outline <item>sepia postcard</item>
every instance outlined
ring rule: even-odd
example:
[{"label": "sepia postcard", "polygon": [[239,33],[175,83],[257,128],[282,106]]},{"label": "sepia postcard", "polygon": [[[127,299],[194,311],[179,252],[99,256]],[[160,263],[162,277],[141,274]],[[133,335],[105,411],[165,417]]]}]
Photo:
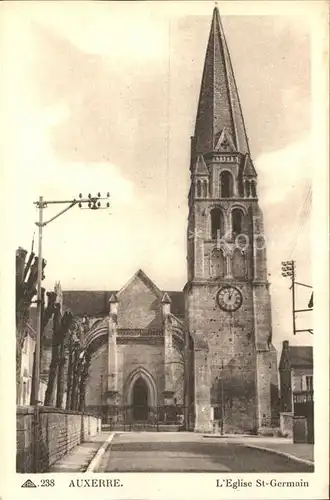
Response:
[{"label": "sepia postcard", "polygon": [[2,135],[1,356],[2,446],[0,499],[70,498],[173,500],[329,498],[328,171],[328,1],[89,1],[4,1],[0,7]]}]

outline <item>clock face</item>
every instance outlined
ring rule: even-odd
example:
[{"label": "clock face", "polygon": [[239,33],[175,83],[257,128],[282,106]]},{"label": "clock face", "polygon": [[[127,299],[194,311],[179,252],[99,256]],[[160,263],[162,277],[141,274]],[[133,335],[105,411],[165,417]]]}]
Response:
[{"label": "clock face", "polygon": [[226,311],[231,312],[238,310],[242,304],[242,295],[240,291],[235,287],[229,285],[220,289],[217,294],[217,301],[220,308]]}]

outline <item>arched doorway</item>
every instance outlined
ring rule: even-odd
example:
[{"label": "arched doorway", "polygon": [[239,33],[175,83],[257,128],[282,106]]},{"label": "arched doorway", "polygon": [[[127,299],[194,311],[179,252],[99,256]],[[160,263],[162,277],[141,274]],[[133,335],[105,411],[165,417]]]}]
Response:
[{"label": "arched doorway", "polygon": [[152,376],[145,368],[140,366],[131,372],[124,385],[124,402],[128,409],[127,412],[127,417],[131,421],[149,421],[156,410],[158,400],[157,393],[157,388],[154,380]]},{"label": "arched doorway", "polygon": [[148,388],[146,383],[142,377],[139,377],[134,384],[133,389],[133,396],[132,400],[133,406],[133,419],[136,421],[143,421],[147,420],[148,416]]}]

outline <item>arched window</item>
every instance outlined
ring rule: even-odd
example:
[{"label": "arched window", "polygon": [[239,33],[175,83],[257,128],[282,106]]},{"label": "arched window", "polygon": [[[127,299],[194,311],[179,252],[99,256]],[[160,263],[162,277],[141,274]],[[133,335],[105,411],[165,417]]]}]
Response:
[{"label": "arched window", "polygon": [[213,239],[217,239],[219,235],[220,237],[224,235],[224,219],[222,211],[220,208],[215,208],[211,210],[211,238]]},{"label": "arched window", "polygon": [[211,269],[212,277],[216,278],[220,278],[224,277],[225,273],[225,260],[222,251],[219,249],[215,249],[212,251],[211,262]]},{"label": "arched window", "polygon": [[233,252],[232,263],[232,273],[235,279],[236,278],[245,278],[245,273],[246,275],[245,268],[245,257],[241,250],[240,251],[237,247]]},{"label": "arched window", "polygon": [[252,197],[257,197],[256,190],[256,185],[255,181],[251,181],[251,193]]},{"label": "arched window", "polygon": [[236,208],[232,210],[232,232],[234,235],[238,235],[242,233],[243,231],[243,219],[244,215],[242,211],[240,209]]},{"label": "arched window", "polygon": [[225,198],[229,198],[233,196],[233,178],[230,172],[226,171],[222,171],[220,175],[220,197]]},{"label": "arched window", "polygon": [[246,197],[250,197],[250,182],[246,180],[245,183],[245,195]]},{"label": "arched window", "polygon": [[238,182],[239,191],[239,195],[240,197],[244,197],[244,184],[242,179],[240,178]]},{"label": "arched window", "polygon": [[206,198],[208,197],[208,183],[205,179],[203,182],[203,197]]},{"label": "arched window", "polygon": [[200,198],[202,194],[202,189],[201,182],[199,179],[197,182],[197,197]]}]

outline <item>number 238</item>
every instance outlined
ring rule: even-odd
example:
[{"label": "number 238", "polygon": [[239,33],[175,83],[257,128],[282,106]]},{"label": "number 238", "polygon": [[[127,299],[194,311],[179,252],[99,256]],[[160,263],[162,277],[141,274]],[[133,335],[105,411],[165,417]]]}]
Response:
[{"label": "number 238", "polygon": [[55,480],[53,479],[41,479],[41,483],[40,486],[43,487],[51,487],[55,486]]}]

